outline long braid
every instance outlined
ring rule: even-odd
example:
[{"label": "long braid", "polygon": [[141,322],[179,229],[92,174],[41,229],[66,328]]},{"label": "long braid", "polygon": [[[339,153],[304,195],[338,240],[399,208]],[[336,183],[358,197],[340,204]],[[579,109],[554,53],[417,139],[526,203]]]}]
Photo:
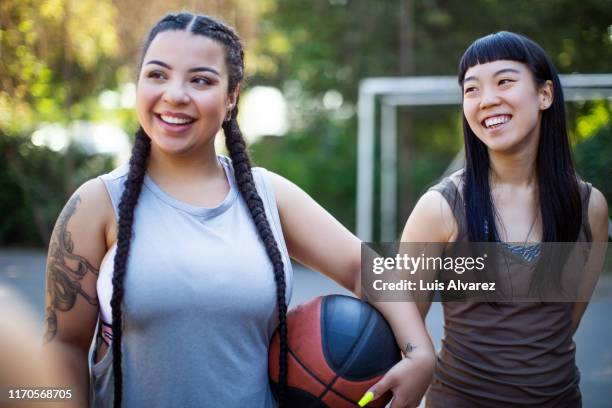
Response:
[{"label": "long braid", "polygon": [[242,135],[236,119],[238,109],[236,104],[232,112],[230,120],[223,122],[223,128],[225,135],[226,146],[231,157],[235,175],[239,190],[248,207],[257,229],[258,233],[264,244],[267,253],[273,265],[274,276],[276,280],[280,344],[278,401],[279,407],[284,405],[284,401],[287,378],[287,361],[288,355],[287,332],[287,307],[285,295],[286,285],[283,261],[264,209],[263,203],[256,189],[252,174],[250,161]]},{"label": "long braid", "polygon": [[[287,381],[287,364],[288,354],[287,331],[287,307],[285,295],[286,285],[282,258],[265,213],[263,203],[257,192],[251,171],[250,161],[242,134],[237,122],[238,106],[237,108],[238,96],[236,100],[229,119],[222,124],[225,135],[226,146],[231,157],[235,175],[239,190],[248,207],[266,251],[272,263],[277,289],[277,302],[279,322],[279,336],[280,340],[279,355],[279,375],[278,398],[279,406],[283,406]],[[190,25],[192,32],[204,35],[216,40],[225,46],[226,54],[226,61],[229,71],[228,92],[234,92],[244,77],[244,52],[238,36],[231,28],[205,16],[198,16]]]},{"label": "long braid", "polygon": [[122,354],[121,350],[122,330],[122,304],[124,292],[124,279],[126,272],[131,242],[134,211],[141,191],[150,152],[150,139],[141,128],[137,131],[129,166],[129,171],[119,205],[119,211],[117,249],[114,259],[114,271],[112,281],[113,291],[111,300],[113,340],[112,346],[113,358],[114,392],[114,408],[121,408],[122,398]]},{"label": "long braid", "polygon": [[[266,216],[263,203],[257,192],[251,171],[250,162],[244,141],[236,119],[238,109],[234,107],[230,120],[224,123],[223,127],[226,137],[226,145],[230,153],[239,190],[246,203],[272,264],[277,288],[277,299],[279,319],[280,343],[278,405],[283,406],[286,385],[288,348],[287,343],[287,306],[285,297],[286,285],[282,257]],[[132,235],[132,227],[135,207],[140,194],[150,152],[150,140],[141,127],[136,134],[136,138],[130,161],[130,168],[119,206],[119,226],[117,248],[114,263],[112,306],[114,396],[114,408],[121,408],[122,390],[121,342],[122,336],[121,326],[122,320],[121,303],[123,299],[123,286]],[[231,28],[211,18],[187,13],[165,15],[152,29],[144,46],[139,66],[141,67],[145,53],[156,35],[166,30],[184,30],[216,40],[225,47],[228,70],[228,93],[236,91],[244,75],[244,53],[238,36]]]}]

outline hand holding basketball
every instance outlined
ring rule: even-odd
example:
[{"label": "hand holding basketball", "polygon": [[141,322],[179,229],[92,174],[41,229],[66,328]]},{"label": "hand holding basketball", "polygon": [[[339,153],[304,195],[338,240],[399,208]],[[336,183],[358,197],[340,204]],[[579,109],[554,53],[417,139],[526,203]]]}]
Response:
[{"label": "hand holding basketball", "polygon": [[390,408],[408,408],[417,407],[420,403],[421,398],[424,394],[431,381],[431,363],[428,358],[424,358],[415,350],[407,357],[395,365],[384,375],[382,379],[368,390],[374,394],[372,400],[374,401],[389,391],[393,392],[393,398],[391,402]]}]

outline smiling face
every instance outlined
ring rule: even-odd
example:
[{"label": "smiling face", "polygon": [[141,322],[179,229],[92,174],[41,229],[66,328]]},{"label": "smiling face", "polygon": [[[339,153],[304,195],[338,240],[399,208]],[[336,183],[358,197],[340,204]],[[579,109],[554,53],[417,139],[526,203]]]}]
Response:
[{"label": "smiling face", "polygon": [[502,152],[511,152],[519,150],[526,146],[537,148],[539,139],[542,111],[550,107],[553,99],[552,82],[548,81],[541,86],[536,85],[533,75],[526,64],[508,60],[498,60],[493,62],[475,65],[467,70],[463,82],[463,112],[472,131],[491,151]]},{"label": "smiling face", "polygon": [[201,35],[196,35],[182,30],[161,32],[153,40],[145,54],[138,81],[136,100],[136,106],[139,122],[151,139],[153,152],[158,149],[168,154],[199,154],[210,149],[214,152],[214,138],[227,114],[235,102],[235,92],[228,95],[228,74],[225,59],[225,50],[220,43]]}]

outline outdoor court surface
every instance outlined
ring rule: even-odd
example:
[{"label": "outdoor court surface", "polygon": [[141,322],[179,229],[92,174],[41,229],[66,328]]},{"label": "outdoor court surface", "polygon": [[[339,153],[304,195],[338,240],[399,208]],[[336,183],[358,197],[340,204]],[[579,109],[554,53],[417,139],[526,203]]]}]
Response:
[{"label": "outdoor court surface", "polygon": [[[583,396],[583,404],[585,408],[600,408],[609,407],[612,400],[612,348],[610,344],[612,337],[612,277],[606,276],[601,278],[596,291],[600,295],[596,301],[591,302],[582,320],[581,325],[575,337],[577,348],[577,364],[581,372],[581,389]],[[45,252],[38,250],[6,250],[0,250],[0,285],[7,285],[16,289],[31,306],[42,326],[44,303],[44,282]],[[290,306],[295,306],[316,296],[334,293],[348,294],[348,292],[327,278],[302,267],[294,267],[294,288]],[[440,346],[440,340],[443,335],[443,325],[442,308],[440,303],[433,303],[427,317],[427,324],[437,350]]]}]

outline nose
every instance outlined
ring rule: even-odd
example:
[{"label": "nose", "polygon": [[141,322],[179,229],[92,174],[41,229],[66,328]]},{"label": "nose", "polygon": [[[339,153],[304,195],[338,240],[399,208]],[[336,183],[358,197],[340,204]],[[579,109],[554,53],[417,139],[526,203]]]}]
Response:
[{"label": "nose", "polygon": [[176,80],[172,82],[168,83],[163,95],[163,100],[169,104],[174,105],[180,105],[189,103],[190,98],[188,94],[185,90],[182,83],[178,83]]},{"label": "nose", "polygon": [[494,88],[485,87],[481,90],[480,109],[485,109],[499,104],[500,100],[499,96]]}]

